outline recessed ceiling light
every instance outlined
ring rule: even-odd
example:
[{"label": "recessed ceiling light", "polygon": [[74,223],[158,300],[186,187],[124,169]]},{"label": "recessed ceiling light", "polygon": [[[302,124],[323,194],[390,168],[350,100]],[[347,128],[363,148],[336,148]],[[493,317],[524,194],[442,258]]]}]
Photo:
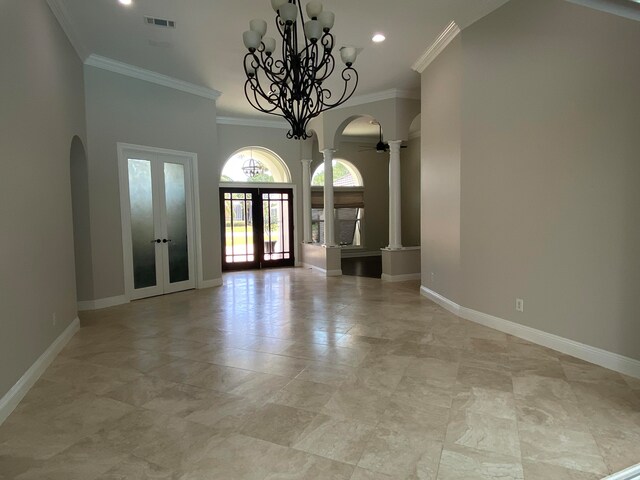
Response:
[{"label": "recessed ceiling light", "polygon": [[381,33],[377,33],[372,37],[372,41],[376,43],[380,43],[384,41],[385,41],[386,37],[382,34]]},{"label": "recessed ceiling light", "polygon": [[119,0],[119,3],[123,4],[121,5],[130,6],[132,4],[132,0]]}]

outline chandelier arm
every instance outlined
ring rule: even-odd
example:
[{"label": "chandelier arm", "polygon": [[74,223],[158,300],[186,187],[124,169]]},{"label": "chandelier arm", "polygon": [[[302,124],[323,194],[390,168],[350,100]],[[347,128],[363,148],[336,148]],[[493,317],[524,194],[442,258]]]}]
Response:
[{"label": "chandelier arm", "polygon": [[[358,74],[356,70],[351,67],[348,67],[343,70],[341,75],[344,81],[344,88],[342,93],[339,99],[334,103],[325,103],[324,106],[323,111],[333,108],[337,107],[345,102],[352,96],[356,89],[358,84]],[[352,87],[349,87],[350,81],[355,79],[355,82]],[[329,90],[323,89],[324,92],[328,92]],[[331,92],[329,92],[329,97],[331,96]]]},{"label": "chandelier arm", "polygon": [[[248,79],[245,83],[245,95],[247,99],[254,108],[264,113],[268,113],[273,112],[277,109],[277,105],[273,105],[268,99],[258,84],[252,79]],[[271,108],[267,108],[260,102],[260,98],[263,98],[270,105],[274,106]]]}]

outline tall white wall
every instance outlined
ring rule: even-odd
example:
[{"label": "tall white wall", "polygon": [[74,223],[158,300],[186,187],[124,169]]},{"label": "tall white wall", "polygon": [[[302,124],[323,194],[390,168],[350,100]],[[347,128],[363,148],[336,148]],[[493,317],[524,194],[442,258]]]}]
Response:
[{"label": "tall white wall", "polygon": [[[76,317],[76,295],[70,179],[70,152],[72,139],[76,134],[85,141],[84,94],[81,62],[44,1],[2,1],[0,5],[0,86],[0,144],[2,148],[0,182],[0,218],[2,222],[0,239],[0,397],[6,393],[35,361]],[[51,318],[55,312],[57,321],[55,326]]]}]

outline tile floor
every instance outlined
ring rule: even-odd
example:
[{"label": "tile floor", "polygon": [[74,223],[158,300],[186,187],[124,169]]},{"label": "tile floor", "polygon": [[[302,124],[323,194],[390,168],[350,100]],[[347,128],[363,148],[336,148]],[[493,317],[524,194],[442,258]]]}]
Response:
[{"label": "tile floor", "polygon": [[169,295],[82,315],[82,328],[0,429],[0,479],[93,480],[137,479],[226,480],[326,479],[331,480],[598,479],[640,461],[640,382],[455,317],[418,294],[418,283],[383,284],[377,279],[347,277],[327,279],[304,268],[227,274],[224,287]]}]

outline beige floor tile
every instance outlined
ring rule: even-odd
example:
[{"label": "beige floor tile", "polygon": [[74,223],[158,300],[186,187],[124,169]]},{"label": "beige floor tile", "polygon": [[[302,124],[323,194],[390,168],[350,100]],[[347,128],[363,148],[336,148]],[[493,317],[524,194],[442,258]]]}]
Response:
[{"label": "beige floor tile", "polygon": [[522,458],[530,461],[541,462],[600,475],[606,475],[608,471],[594,438],[590,433],[550,427],[519,424],[519,429],[521,444]]},{"label": "beige floor tile", "polygon": [[457,411],[463,410],[467,412],[479,414],[488,415],[499,418],[514,420],[516,419],[516,404],[514,395],[511,393],[475,387],[467,387],[459,385],[454,388],[454,393],[452,401],[452,410]]},{"label": "beige floor tile", "polygon": [[442,452],[437,480],[523,480],[524,476],[522,466],[518,458],[496,453],[476,450],[458,446],[447,446]]},{"label": "beige floor tile", "polygon": [[607,429],[597,428],[593,432],[596,442],[604,458],[610,473],[615,473],[637,464],[640,463],[640,432],[632,431],[628,428]]},{"label": "beige floor tile", "polygon": [[359,462],[358,467],[389,475],[395,478],[404,478],[412,476],[421,480],[435,480],[437,475],[439,461],[442,449],[442,443],[426,439],[423,435],[406,432],[400,433],[385,428],[379,427],[375,431],[367,444]]},{"label": "beige floor tile", "polygon": [[242,396],[264,402],[268,401],[292,380],[290,378],[277,375],[266,374],[266,373],[253,372],[252,374],[242,381],[239,385],[228,392],[234,395]]},{"label": "beige floor tile", "polygon": [[[350,480],[390,480],[394,479],[394,477],[384,474],[377,472],[375,472],[358,467],[357,467],[354,472]],[[399,477],[395,477],[396,479]]]},{"label": "beige floor tile", "polygon": [[122,462],[96,478],[95,480],[176,480],[178,479],[178,473],[174,471],[167,469],[138,458],[130,456]]},{"label": "beige floor tile", "polygon": [[214,392],[189,385],[177,384],[163,390],[156,396],[142,406],[143,408],[170,415],[181,417],[185,417],[194,412],[202,409],[212,401],[218,397]]},{"label": "beige floor tile", "polygon": [[322,409],[322,413],[332,416],[354,420],[373,425],[377,424],[385,410],[390,400],[390,395],[381,394],[376,391],[363,386],[352,386],[346,385],[338,389],[329,400]]},{"label": "beige floor tile", "polygon": [[271,402],[282,405],[318,412],[321,410],[335,392],[336,388],[326,384],[294,379],[272,397]]},{"label": "beige floor tile", "polygon": [[350,367],[342,365],[335,365],[324,363],[311,362],[296,378],[298,380],[310,381],[335,386],[340,386],[354,369]]},{"label": "beige floor tile", "polygon": [[424,403],[404,402],[394,395],[388,405],[378,425],[385,428],[399,432],[408,432],[420,434],[427,438],[439,441],[444,441],[450,414],[449,409]]},{"label": "beige floor tile", "polygon": [[305,430],[311,423],[317,414],[316,413],[287,406],[272,404],[268,404],[251,414],[244,424],[240,431],[244,435],[289,447],[294,444]]},{"label": "beige floor tile", "polygon": [[373,426],[353,421],[329,417],[325,415],[318,415],[311,423],[293,446],[293,448],[341,462],[356,465],[370,436],[374,430]]},{"label": "beige floor tile", "polygon": [[85,439],[49,459],[46,463],[36,466],[17,476],[15,480],[93,480],[122,461],[127,456],[102,444],[91,439]]},{"label": "beige floor tile", "polygon": [[512,378],[510,374],[496,370],[465,365],[461,365],[458,371],[457,379],[459,383],[468,387],[478,387],[503,391],[508,392],[513,392],[513,387]]},{"label": "beige floor tile", "polygon": [[640,441],[640,381],[459,318],[418,294],[419,282],[384,284],[376,279],[345,277],[327,279],[305,268],[226,273],[223,288],[188,291],[81,314],[82,327],[0,428],[0,480],[23,478],[103,480],[127,479],[238,480],[323,480],[512,479],[593,480],[637,461]]},{"label": "beige floor tile", "polygon": [[601,480],[601,478],[597,475],[548,464],[523,460],[524,480]]},{"label": "beige floor tile", "polygon": [[515,457],[520,457],[519,439],[516,420],[512,420],[474,413],[464,410],[459,410],[451,414],[446,434],[445,443],[468,447],[478,450],[501,453]]}]

